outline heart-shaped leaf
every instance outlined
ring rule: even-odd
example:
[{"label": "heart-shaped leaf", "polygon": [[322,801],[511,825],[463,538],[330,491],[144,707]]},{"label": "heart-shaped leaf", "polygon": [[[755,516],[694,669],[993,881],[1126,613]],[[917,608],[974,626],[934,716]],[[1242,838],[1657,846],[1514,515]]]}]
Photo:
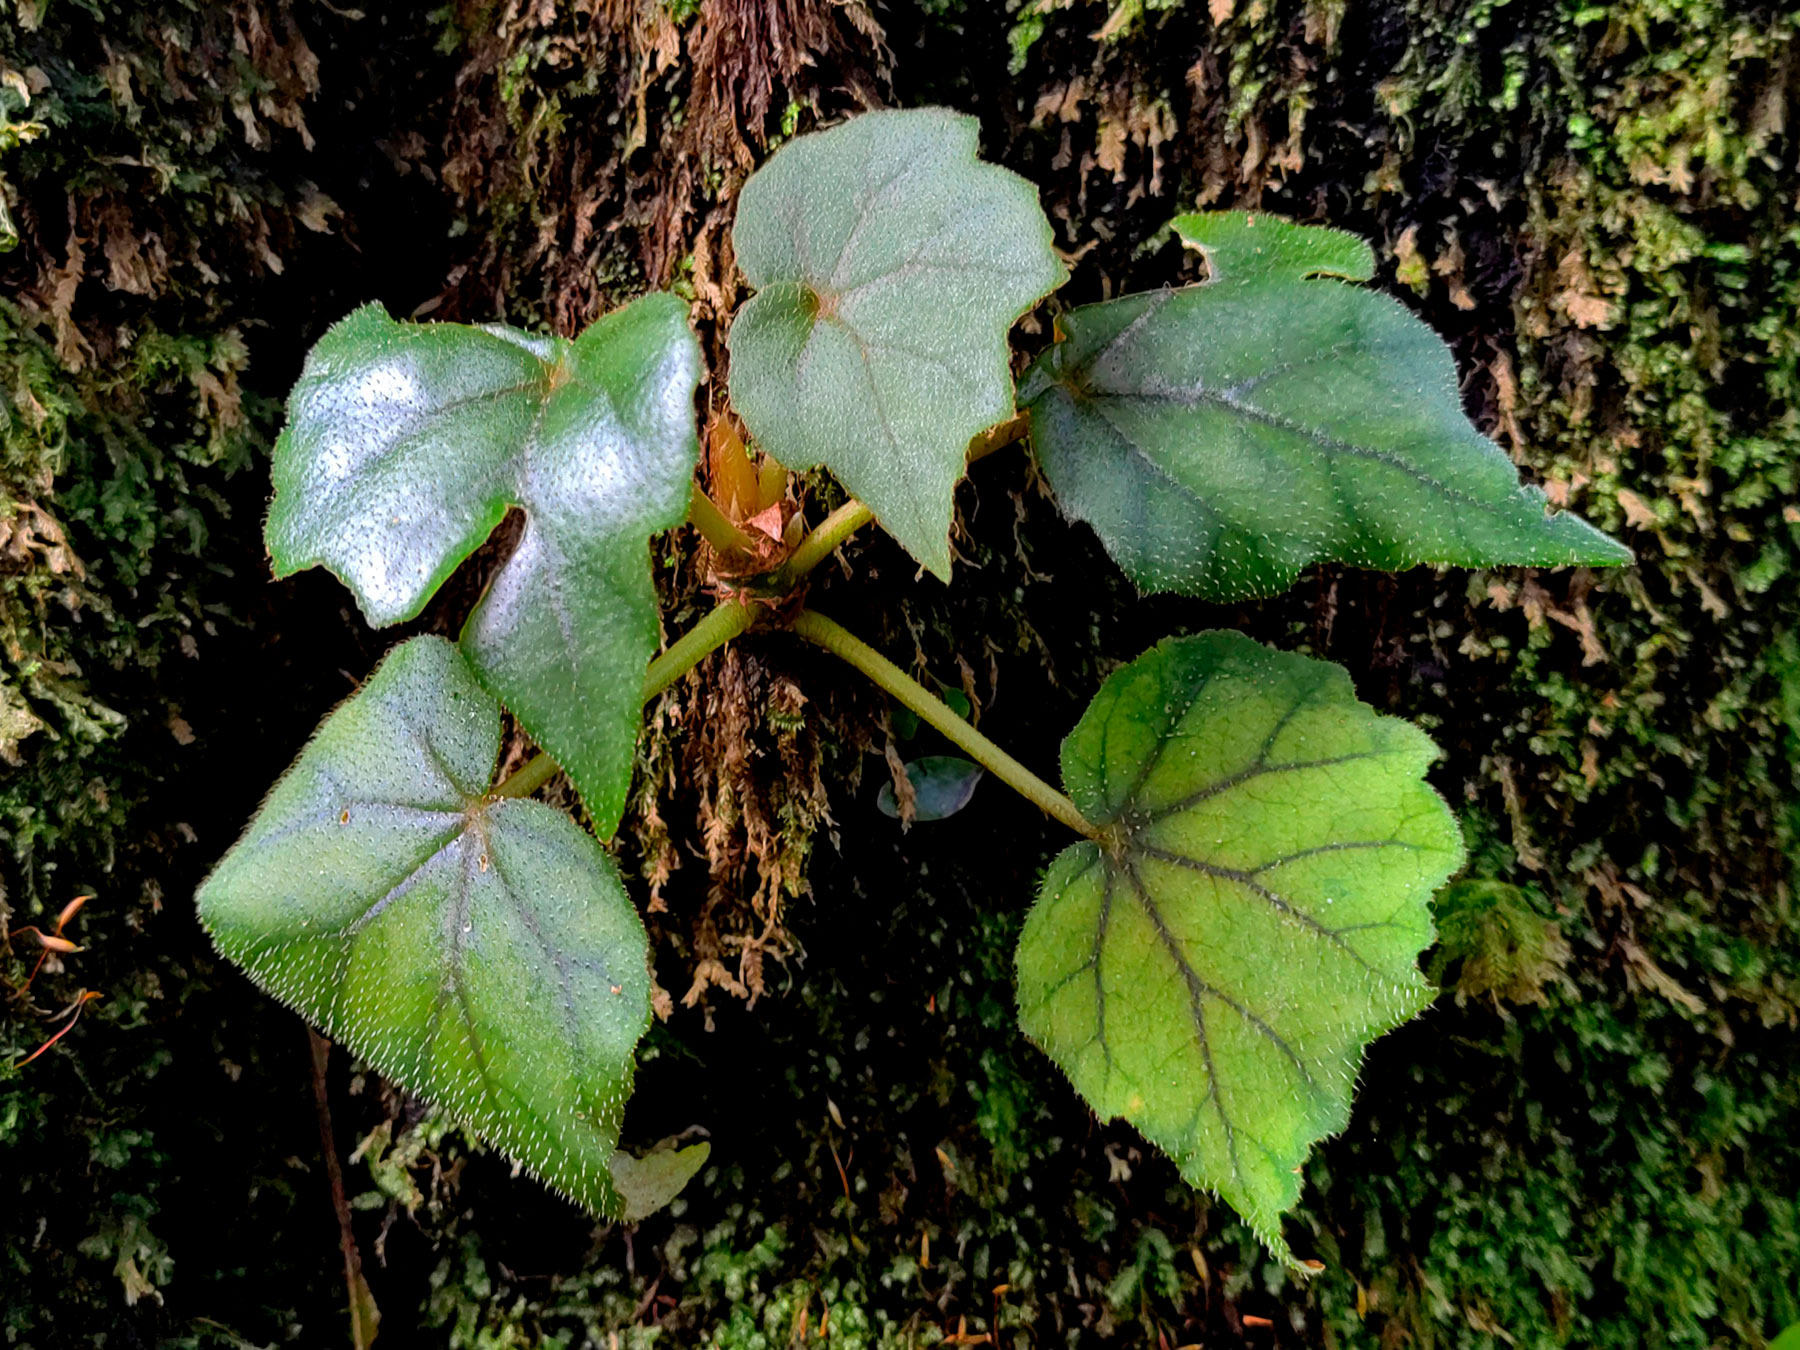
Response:
[{"label": "heart-shaped leaf", "polygon": [[976,160],[978,123],[943,109],[874,112],[788,143],[741,190],[733,238],[739,264],[757,294],[737,314],[730,333],[730,390],[737,410],[764,450],[789,469],[827,467],[922,564],[947,580],[953,496],[972,437],[1014,413],[1008,334],[1013,322],[1066,278],[1033,186],[1006,170]]},{"label": "heart-shaped leaf", "polygon": [[322,563],[349,584],[369,622],[379,626],[410,619],[515,505],[527,516],[516,549],[468,620],[462,639],[481,679],[570,775],[603,838],[617,828],[632,771],[644,668],[656,650],[659,629],[646,540],[685,518],[697,453],[692,402],[701,363],[684,304],[658,293],[603,318],[571,342],[497,326],[399,323],[371,304],[332,327],[313,349],[293,393],[272,466],[276,492],[266,529],[277,576]]},{"label": "heart-shaped leaf", "polygon": [[609,857],[570,818],[538,802],[487,795],[501,737],[500,712],[455,645],[421,637],[398,647],[354,697],[333,712],[197,896],[200,917],[220,949],[264,987],[391,1079],[449,1111],[561,1191],[598,1213],[619,1216],[623,1202],[608,1173],[633,1072],[633,1049],[648,1024],[650,1008],[646,934]]},{"label": "heart-shaped leaf", "polygon": [[1359,1058],[1368,1042],[1425,1007],[1434,993],[1415,967],[1432,936],[1429,895],[1461,862],[1461,838],[1447,808],[1420,776],[1437,751],[1419,729],[1360,705],[1340,666],[1266,649],[1236,633],[1217,632],[1165,642],[1110,677],[1062,748],[1066,788],[1081,811],[1109,832],[1109,844],[1077,843],[1053,861],[1020,939],[1018,971],[1021,1026],[1052,1056],[1102,1118],[1124,1116],[1176,1161],[1188,1182],[1214,1190],[1233,1205],[1270,1249],[1291,1262],[1278,1220],[1299,1194],[1298,1169],[1313,1142],[1345,1126]]},{"label": "heart-shaped leaf", "polygon": [[1039,459],[1065,512],[1092,525],[1115,560],[1146,591],[1180,591],[1220,602],[1279,592],[1316,559],[1390,570],[1418,564],[1617,564],[1631,561],[1631,552],[1570,514],[1547,515],[1544,493],[1520,484],[1514,465],[1463,416],[1451,353],[1428,327],[1387,296],[1351,284],[1374,274],[1370,249],[1350,235],[1264,216],[1223,213],[1179,217],[1173,229],[1207,256],[1212,279],[1201,285],[1136,295],[1075,309],[1060,320],[1065,337],[1036,362],[1020,385]]}]

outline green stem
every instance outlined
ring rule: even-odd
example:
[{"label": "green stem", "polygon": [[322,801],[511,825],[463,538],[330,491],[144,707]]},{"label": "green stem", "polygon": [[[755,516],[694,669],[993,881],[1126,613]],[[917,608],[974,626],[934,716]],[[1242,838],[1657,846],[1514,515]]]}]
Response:
[{"label": "green stem", "polygon": [[552,757],[540,753],[522,765],[493,789],[491,795],[505,797],[528,797],[547,782],[558,772],[560,767]]},{"label": "green stem", "polygon": [[742,601],[728,600],[722,602],[650,664],[646,671],[642,697],[648,703],[698,664],[706,655],[747,630],[755,620],[757,610]]},{"label": "green stem", "polygon": [[944,703],[880,653],[825,616],[803,609],[791,623],[792,632],[844,659],[998,777],[1051,816],[1091,839],[1104,842],[1103,832],[1083,816],[1074,804],[949,708]]},{"label": "green stem", "polygon": [[874,519],[873,512],[859,500],[851,499],[832,512],[806,536],[781,570],[779,589],[788,590],[823,562],[860,527]]},{"label": "green stem", "polygon": [[687,519],[718,553],[754,553],[756,546],[753,540],[727,517],[697,483],[693,487]]},{"label": "green stem", "polygon": [[[698,664],[709,653],[748,629],[754,620],[756,611],[749,605],[736,601],[727,601],[720,604],[647,667],[642,697],[648,703]],[[560,767],[549,755],[540,753],[516,770],[492,790],[493,796],[528,797],[556,774]]]}]

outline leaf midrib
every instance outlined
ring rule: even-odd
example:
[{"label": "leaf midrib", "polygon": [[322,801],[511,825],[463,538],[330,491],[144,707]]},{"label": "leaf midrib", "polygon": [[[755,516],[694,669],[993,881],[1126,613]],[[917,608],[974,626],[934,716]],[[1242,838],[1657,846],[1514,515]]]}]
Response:
[{"label": "leaf midrib", "polygon": [[[1491,515],[1496,505],[1485,502],[1407,463],[1393,452],[1363,445],[1240,399],[1235,392],[1255,388],[1278,375],[1336,358],[1350,342],[1336,342],[1325,350],[1268,366],[1218,391],[1204,387],[1130,388],[1096,383],[1090,378],[1104,360],[1120,364],[1118,351],[1136,337],[1137,332],[1183,295],[1198,299],[1218,282],[1154,294],[1139,315],[1052,384],[1062,389],[1077,409],[1086,403],[1149,468],[1213,518],[1231,522],[1233,517],[1199,495],[1197,488],[1178,478],[1132,435],[1109,410],[1110,404],[1140,402],[1186,408],[1210,407],[1243,420],[1311,442],[1334,464],[1338,457],[1357,459],[1401,473],[1430,493]],[[1355,514],[1333,474],[1332,496],[1341,513],[1354,520]],[[1460,515],[1454,519],[1458,541],[1466,552],[1470,547]],[[1309,546],[1316,550],[1320,545],[1308,539]]]},{"label": "leaf midrib", "polygon": [[[1078,402],[1090,403],[1127,445],[1170,480],[1199,501],[1195,488],[1179,479],[1132,436],[1109,410],[1109,405],[1139,402],[1190,408],[1210,407],[1252,423],[1310,442],[1330,459],[1349,458],[1385,467],[1407,477],[1429,492],[1486,514],[1492,514],[1495,506],[1441,481],[1400,458],[1395,452],[1364,446],[1287,417],[1231,398],[1228,393],[1205,390],[1106,390],[1085,386]],[[1354,514],[1334,480],[1333,497],[1337,507],[1347,515]],[[1460,517],[1453,517],[1459,541],[1466,550],[1469,545]],[[1219,509],[1201,501],[1213,514],[1224,515]],[[1309,538],[1290,531],[1296,538]]]},{"label": "leaf midrib", "polygon": [[[566,956],[546,940],[526,906],[517,902],[518,890],[506,881],[487,829],[489,814],[508,803],[495,801],[466,816],[464,824],[454,836],[419,864],[396,891],[409,890],[422,873],[453,847],[469,840],[477,846],[464,852],[444,919],[449,951],[444,959],[444,976],[435,992],[421,1051],[421,1063],[435,1063],[438,1041],[443,1033],[446,1004],[453,997],[483,1091],[496,1108],[502,1101],[511,1103],[511,1109],[531,1121],[546,1139],[559,1136],[552,1119],[493,1073],[464,980],[468,933],[464,928],[472,923],[473,878],[483,857],[494,870],[513,911],[558,968],[563,995],[563,1009],[572,1062],[585,1064],[579,1032],[579,1019],[567,975]],[[364,926],[359,923],[356,930],[344,933],[347,960]],[[393,1071],[381,1070],[399,1082],[404,1077],[397,1064]],[[389,893],[396,902],[404,895]],[[373,906],[366,919],[375,917]],[[386,897],[377,906],[386,908]]]},{"label": "leaf midrib", "polygon": [[[1137,870],[1128,863],[1121,868],[1167,954],[1183,978],[1188,992],[1190,1012],[1207,1074],[1207,1096],[1197,1106],[1184,1131],[1191,1148],[1200,1113],[1208,1102],[1214,1107],[1225,1130],[1233,1173],[1240,1185],[1248,1185],[1237,1149],[1239,1124],[1226,1109],[1219,1087],[1220,1077],[1212,1053],[1204,1002],[1209,996],[1226,1006],[1283,1053],[1319,1106],[1330,1107],[1330,1099],[1296,1051],[1276,1029],[1246,1005],[1202,977],[1193,966]],[[1249,1137],[1274,1161],[1279,1161],[1268,1144],[1252,1133]]]}]

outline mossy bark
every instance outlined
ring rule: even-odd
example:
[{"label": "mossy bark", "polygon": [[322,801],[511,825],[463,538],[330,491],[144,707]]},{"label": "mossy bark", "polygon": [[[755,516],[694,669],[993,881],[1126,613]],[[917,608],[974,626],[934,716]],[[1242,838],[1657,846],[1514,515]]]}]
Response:
[{"label": "mossy bark", "polygon": [[[380,650],[328,577],[265,584],[259,534],[268,441],[305,344],[361,299],[411,313],[576,327],[647,285],[688,296],[713,351],[739,295],[727,234],[735,186],[782,136],[866,104],[944,102],[982,116],[986,153],[1038,182],[1083,299],[1191,275],[1160,226],[1196,204],[1243,205],[1359,230],[1385,257],[1383,279],[1456,345],[1472,414],[1554,495],[1632,542],[1640,564],[1624,574],[1313,573],[1285,600],[1229,610],[1129,595],[1084,531],[1061,523],[1016,451],[978,465],[963,496],[957,587],[945,591],[876,538],[818,586],[820,608],[977,701],[985,730],[1042,771],[1106,668],[1168,632],[1224,624],[1345,662],[1366,699],[1422,721],[1451,753],[1435,781],[1462,813],[1475,862],[1440,903],[1439,1006],[1375,1047],[1350,1131],[1317,1153],[1289,1240],[1328,1269],[1303,1288],[1123,1127],[1100,1126],[1013,1027],[1010,952],[1037,870],[1061,840],[1027,807],[984,790],[962,817],[904,834],[873,810],[885,711],[843,671],[779,635],[744,642],[654,709],[631,858],[658,899],[659,977],[675,996],[652,1041],[629,1129],[640,1142],[701,1125],[717,1162],[674,1213],[590,1241],[589,1223],[340,1061],[332,1082],[367,1275],[392,1343],[783,1345],[797,1333],[841,1344],[910,1344],[992,1332],[996,1343],[1757,1346],[1800,1315],[1800,928],[1791,894],[1800,747],[1800,271],[1792,13],[1759,5],[1173,0],[700,0],[466,5],[442,12],[254,4],[82,8],[57,0],[0,15],[0,165],[11,228],[0,364],[10,399],[0,471],[0,786],[10,924],[33,924],[90,890],[72,954],[4,1008],[0,1049],[29,1053],[82,989],[102,993],[56,1050],[0,1081],[0,1140],[17,1195],[0,1220],[0,1324],[16,1342],[265,1343],[337,1336],[346,1292],[310,1107],[310,1051],[300,1026],[212,958],[190,915],[190,891],[313,724]],[[680,540],[666,568],[673,633],[704,599]]]}]

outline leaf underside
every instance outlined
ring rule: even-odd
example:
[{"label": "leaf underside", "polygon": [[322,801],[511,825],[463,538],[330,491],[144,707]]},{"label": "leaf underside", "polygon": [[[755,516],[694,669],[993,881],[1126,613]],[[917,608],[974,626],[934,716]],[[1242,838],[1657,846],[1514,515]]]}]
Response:
[{"label": "leaf underside", "polygon": [[1434,995],[1415,965],[1432,936],[1429,895],[1462,862],[1460,835],[1445,805],[1421,777],[1437,750],[1419,729],[1361,705],[1340,666],[1267,649],[1236,633],[1216,632],[1165,642],[1110,677],[1062,748],[1066,789],[1087,818],[1115,833],[1115,849],[1084,842],[1065,850],[1049,868],[1017,950],[1020,1020],[1102,1118],[1124,1117],[1177,1162],[1185,1179],[1228,1200],[1270,1249],[1291,1263],[1279,1220],[1300,1193],[1298,1170],[1312,1144],[1346,1125],[1358,1063],[1368,1042],[1417,1013]]},{"label": "leaf underside", "polygon": [[537,802],[487,796],[501,736],[500,712],[455,645],[425,636],[398,647],[354,697],[332,713],[197,896],[200,917],[220,949],[265,988],[396,1083],[444,1107],[544,1180],[598,1214],[618,1216],[624,1204],[608,1173],[633,1075],[633,1051],[650,1015],[647,937],[610,858],[569,817]]},{"label": "leaf underside", "polygon": [[657,609],[646,540],[684,519],[697,452],[692,402],[701,364],[684,305],[673,296],[656,293],[601,319],[571,343],[499,326],[400,323],[370,304],[332,327],[316,345],[290,398],[288,422],[276,446],[267,537],[277,576],[323,564],[350,585],[366,618],[378,627],[410,619],[514,506],[526,513],[519,543],[468,620],[461,639],[481,679],[569,774],[603,838],[616,828],[629,786],[640,714],[642,674],[658,643]]},{"label": "leaf underside", "polygon": [[[904,769],[913,792],[913,822],[923,823],[947,819],[966,807],[985,772],[981,766],[959,756],[927,755],[906,763]],[[877,794],[877,808],[887,817],[899,819],[902,814],[892,781],[882,784]]]},{"label": "leaf underside", "polygon": [[1020,385],[1037,454],[1064,511],[1094,527],[1109,552],[1140,588],[1227,601],[1278,593],[1314,560],[1391,570],[1427,563],[1469,566],[1625,563],[1631,552],[1570,514],[1549,514],[1542,490],[1522,485],[1509,458],[1470,424],[1462,411],[1451,353],[1430,329],[1392,298],[1352,284],[1373,276],[1373,254],[1354,236],[1265,216],[1222,213],[1179,217],[1173,229],[1209,259],[1209,282],[1084,306],[1062,316],[1063,339],[1037,360]]},{"label": "leaf underside", "polygon": [[733,404],[765,451],[791,470],[823,465],[872,510],[885,528],[926,567],[947,580],[954,490],[972,437],[1014,413],[1008,334],[1013,322],[1066,278],[1033,186],[1008,171],[976,160],[978,123],[942,109],[873,112],[787,144],[743,186],[733,236],[738,262],[757,294],[737,314],[729,334]]}]

